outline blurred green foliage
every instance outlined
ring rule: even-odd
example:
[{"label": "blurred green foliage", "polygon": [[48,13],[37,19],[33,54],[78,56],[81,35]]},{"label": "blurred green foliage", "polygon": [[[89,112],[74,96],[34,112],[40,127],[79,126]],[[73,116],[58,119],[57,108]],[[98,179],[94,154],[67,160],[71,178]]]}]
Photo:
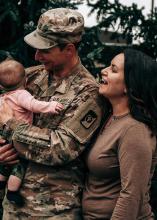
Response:
[{"label": "blurred green foliage", "polygon": [[[137,4],[133,4],[130,6],[123,5],[117,0],[111,3],[109,0],[99,0],[95,1],[91,0],[87,0],[87,3],[90,8],[89,17],[92,13],[96,13],[97,17],[97,21],[98,25],[93,29],[99,29],[107,31],[112,30],[112,34],[111,38],[118,40],[119,36],[126,40],[126,47],[133,47],[142,51],[146,53],[155,59],[157,58],[157,10],[155,7],[154,12],[144,16],[144,7],[138,8]],[[103,45],[104,49],[97,53],[100,50],[91,47],[90,55],[92,53],[94,59],[96,63],[102,63],[107,66],[109,62],[114,55],[120,51],[122,51],[124,48],[118,46],[118,45],[111,46]],[[94,38],[89,41],[97,41],[96,30]],[[121,35],[117,34],[121,32]],[[93,44],[88,43],[92,46]],[[92,28],[91,31],[92,33]]]},{"label": "blurred green foliage", "polygon": [[[39,0],[0,0],[0,34],[1,38],[0,45],[0,49],[11,52],[12,56],[23,63],[26,67],[36,64],[34,60],[34,50],[24,43],[23,40],[24,35],[32,31],[36,28],[37,22],[40,14],[49,9],[59,7],[67,7],[77,9],[79,5],[86,1],[91,10],[89,15],[96,11],[98,25],[86,29],[80,49],[80,55],[85,66],[96,76],[102,67],[108,65],[112,57],[122,49],[124,49],[118,46],[108,46],[102,43],[99,38],[99,34],[100,29],[109,30],[112,28],[113,33],[111,37],[118,40],[119,36],[117,33],[121,33],[121,35],[126,41],[128,46],[132,46],[138,48],[156,59],[157,55],[157,12],[155,9],[153,13],[144,17],[143,8],[140,8],[135,4],[128,6],[123,5],[117,0],[112,3],[108,0],[100,0],[96,1],[90,0]],[[132,45],[135,41],[138,45]]]},{"label": "blurred green foliage", "polygon": [[77,9],[82,3],[86,2],[91,9],[90,14],[96,11],[98,25],[86,29],[80,49],[80,55],[85,66],[96,76],[102,67],[108,64],[113,56],[121,50],[124,49],[118,46],[108,46],[102,43],[99,38],[99,34],[100,29],[109,30],[112,28],[113,33],[111,37],[118,40],[119,36],[117,33],[121,33],[121,36],[127,41],[127,46],[131,46],[135,42],[139,44],[133,46],[145,52],[156,59],[157,53],[157,11],[154,9],[154,13],[144,17],[143,8],[140,8],[135,4],[128,6],[123,5],[117,0],[112,3],[108,0],[100,0],[96,1],[90,0],[39,0],[0,0],[0,34],[1,38],[0,45],[0,50],[8,50],[15,58],[23,63],[26,67],[36,64],[34,60],[34,50],[24,43],[23,40],[24,35],[32,31],[36,28],[37,22],[40,14],[49,9],[60,7],[67,7]]},{"label": "blurred green foliage", "polygon": [[26,34],[35,29],[40,15],[47,10],[54,8],[62,7],[66,7],[70,8],[77,9],[77,6],[83,3],[83,0],[26,0],[0,0],[0,34],[1,38],[0,45],[0,49],[9,51],[13,57],[23,63],[25,67],[37,64],[34,62],[34,50],[28,46],[24,43],[23,38]]}]

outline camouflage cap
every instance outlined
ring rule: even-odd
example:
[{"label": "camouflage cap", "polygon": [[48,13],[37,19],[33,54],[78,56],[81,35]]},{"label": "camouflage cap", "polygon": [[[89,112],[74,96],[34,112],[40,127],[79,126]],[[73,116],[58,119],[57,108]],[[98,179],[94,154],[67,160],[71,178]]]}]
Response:
[{"label": "camouflage cap", "polygon": [[77,11],[72,9],[62,8],[55,8],[57,9],[52,9],[47,11],[41,15],[38,22],[37,29],[31,33],[27,35],[26,35],[24,39],[26,43],[33,47],[37,49],[46,49],[51,48],[57,45],[59,43],[57,42],[64,43],[75,43],[80,41],[84,28],[84,19],[82,15]]}]

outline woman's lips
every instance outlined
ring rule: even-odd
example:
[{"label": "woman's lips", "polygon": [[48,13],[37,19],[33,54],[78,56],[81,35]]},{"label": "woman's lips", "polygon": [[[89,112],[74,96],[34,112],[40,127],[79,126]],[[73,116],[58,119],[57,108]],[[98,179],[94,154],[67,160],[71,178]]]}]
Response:
[{"label": "woman's lips", "polygon": [[102,78],[100,80],[100,84],[108,84],[106,80]]}]

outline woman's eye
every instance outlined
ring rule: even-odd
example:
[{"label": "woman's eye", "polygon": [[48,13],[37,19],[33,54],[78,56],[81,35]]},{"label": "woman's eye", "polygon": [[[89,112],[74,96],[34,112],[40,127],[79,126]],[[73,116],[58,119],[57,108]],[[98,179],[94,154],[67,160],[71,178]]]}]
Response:
[{"label": "woman's eye", "polygon": [[116,68],[112,68],[112,72],[117,73],[117,69]]}]

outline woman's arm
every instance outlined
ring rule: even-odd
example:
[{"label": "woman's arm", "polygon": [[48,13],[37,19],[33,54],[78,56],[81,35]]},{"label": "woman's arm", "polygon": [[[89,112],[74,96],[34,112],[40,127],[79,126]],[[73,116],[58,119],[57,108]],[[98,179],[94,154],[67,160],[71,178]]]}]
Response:
[{"label": "woman's arm", "polygon": [[124,136],[121,140],[119,147],[119,153],[118,151],[120,169],[121,181],[121,191],[114,210],[112,216],[111,220],[136,220],[140,212],[145,196],[148,191],[148,185],[149,181],[152,162],[152,156],[156,141],[152,136],[148,128],[142,123],[137,123],[139,124],[135,125],[128,129]]}]

